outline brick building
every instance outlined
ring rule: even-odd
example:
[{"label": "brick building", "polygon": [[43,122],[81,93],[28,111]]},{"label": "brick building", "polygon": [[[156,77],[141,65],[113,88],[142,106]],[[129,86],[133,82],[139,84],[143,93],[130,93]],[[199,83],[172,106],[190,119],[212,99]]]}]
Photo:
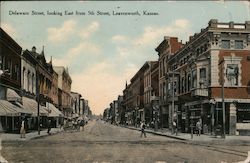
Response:
[{"label": "brick building", "polygon": [[[164,39],[158,46],[155,50],[158,54],[159,58],[158,57],[159,67],[159,91],[159,105],[161,112],[164,117],[163,123],[163,127],[166,127],[171,126],[172,119],[171,118],[171,109],[169,109],[167,101],[167,91],[166,93],[167,87],[166,75],[167,69],[167,63],[170,57],[175,54],[175,52],[179,50],[183,45],[182,43],[178,41],[178,38],[174,37],[169,37],[165,36]],[[169,124],[165,123],[168,122]]]},{"label": "brick building", "polygon": [[71,94],[70,95],[71,89],[71,85],[72,81],[68,71],[68,69],[66,69],[62,66],[54,66],[53,68],[58,75],[58,97],[59,109],[62,110],[65,117],[71,117],[72,115],[72,111],[73,111],[72,107]]},{"label": "brick building", "polygon": [[[250,73],[248,70],[250,66],[250,22],[246,22],[242,24],[232,22],[226,23],[220,23],[215,18],[209,21],[208,26],[199,33],[191,36],[188,42],[167,61],[167,71],[168,99],[167,101],[169,108],[172,112],[170,116],[173,120],[177,120],[179,129],[184,132],[189,132],[191,125],[196,123],[200,119],[202,120],[203,130],[204,133],[213,133],[218,126],[222,126],[223,115],[222,114],[222,98],[225,102],[225,126],[226,134],[244,134],[249,133],[250,129],[250,117],[249,119],[250,97],[249,87],[250,81]],[[224,82],[224,97],[222,94],[222,85]]]}]

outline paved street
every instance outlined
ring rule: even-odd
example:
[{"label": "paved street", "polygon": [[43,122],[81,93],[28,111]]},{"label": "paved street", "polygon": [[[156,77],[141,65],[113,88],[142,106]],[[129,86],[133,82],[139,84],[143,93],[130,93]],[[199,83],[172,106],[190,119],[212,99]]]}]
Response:
[{"label": "paved street", "polygon": [[150,162],[163,161],[172,163],[173,162],[195,162],[199,163],[203,162],[214,163],[223,161],[228,162],[235,162],[245,160],[247,152],[250,150],[250,143],[228,142],[224,142],[220,141],[216,142],[196,142],[182,141],[165,137],[147,134],[147,138],[140,138],[140,133],[137,131],[107,124],[101,121],[90,121],[83,132],[61,133],[49,136],[26,141],[8,141],[3,143],[2,156],[10,162],[39,162],[43,163],[52,162],[77,162],[137,162]]}]

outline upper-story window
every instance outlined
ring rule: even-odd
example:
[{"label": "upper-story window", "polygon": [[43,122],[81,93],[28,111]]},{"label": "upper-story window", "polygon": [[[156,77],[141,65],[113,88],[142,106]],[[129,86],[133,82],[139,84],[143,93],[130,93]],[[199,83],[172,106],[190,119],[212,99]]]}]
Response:
[{"label": "upper-story window", "polygon": [[181,82],[181,93],[184,93],[185,91],[185,81],[184,77],[182,77]]},{"label": "upper-story window", "polygon": [[191,76],[192,75],[188,74],[188,81],[187,85],[188,83],[187,87],[188,91],[190,91],[191,81]]},{"label": "upper-story window", "polygon": [[200,78],[199,85],[200,83],[200,88],[204,87],[204,85],[206,82],[206,68],[200,68]]},{"label": "upper-story window", "polygon": [[230,40],[222,40],[221,45],[222,48],[226,49],[230,49]]},{"label": "upper-story window", "polygon": [[235,49],[243,49],[243,41],[241,40],[235,40]]},{"label": "upper-story window", "polygon": [[192,88],[195,88],[197,85],[197,73],[195,69],[193,70],[192,71]]},{"label": "upper-story window", "polygon": [[239,81],[238,77],[239,79],[239,69],[238,64],[228,64],[227,67],[226,72],[226,76],[228,81],[231,86],[238,86],[239,84],[238,79]]},{"label": "upper-story window", "polygon": [[200,68],[200,79],[206,79],[206,68]]},{"label": "upper-story window", "polygon": [[196,53],[197,57],[200,53],[200,49],[198,48],[197,48]]}]

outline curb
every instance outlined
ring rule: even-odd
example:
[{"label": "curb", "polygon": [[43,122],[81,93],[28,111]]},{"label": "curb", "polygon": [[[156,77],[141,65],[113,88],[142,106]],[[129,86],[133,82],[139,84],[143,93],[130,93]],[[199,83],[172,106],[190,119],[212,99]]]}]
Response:
[{"label": "curb", "polygon": [[47,133],[43,135],[36,135],[36,136],[24,139],[12,139],[2,140],[2,142],[24,142],[29,141],[35,139],[37,139],[49,136],[55,135],[63,132],[61,131],[57,131],[53,133],[50,134],[52,135],[48,135]]},{"label": "curb", "polygon": [[[145,130],[146,133],[150,133],[155,135],[167,137],[179,140],[186,141],[190,141],[187,139],[181,138],[174,136],[164,134],[155,132],[150,130]],[[128,129],[130,129],[140,131],[140,129],[127,126],[120,126]]]}]

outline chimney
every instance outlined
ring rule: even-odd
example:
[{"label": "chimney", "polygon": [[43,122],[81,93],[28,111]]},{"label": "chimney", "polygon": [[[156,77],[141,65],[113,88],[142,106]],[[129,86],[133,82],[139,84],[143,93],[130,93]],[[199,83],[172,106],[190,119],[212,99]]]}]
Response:
[{"label": "chimney", "polygon": [[194,37],[195,36],[190,36],[189,39],[190,42]]},{"label": "chimney", "polygon": [[245,27],[246,29],[250,29],[250,21],[246,21],[245,23]]},{"label": "chimney", "polygon": [[36,53],[36,47],[34,45],[32,48],[32,52]]},{"label": "chimney", "polygon": [[165,36],[164,35],[164,40],[169,40],[170,38],[171,37]]},{"label": "chimney", "polygon": [[234,22],[232,21],[230,22],[229,23],[229,28],[234,28]]},{"label": "chimney", "polygon": [[211,19],[208,24],[209,24],[209,28],[210,27],[216,28],[217,26],[218,20],[216,19]]}]

